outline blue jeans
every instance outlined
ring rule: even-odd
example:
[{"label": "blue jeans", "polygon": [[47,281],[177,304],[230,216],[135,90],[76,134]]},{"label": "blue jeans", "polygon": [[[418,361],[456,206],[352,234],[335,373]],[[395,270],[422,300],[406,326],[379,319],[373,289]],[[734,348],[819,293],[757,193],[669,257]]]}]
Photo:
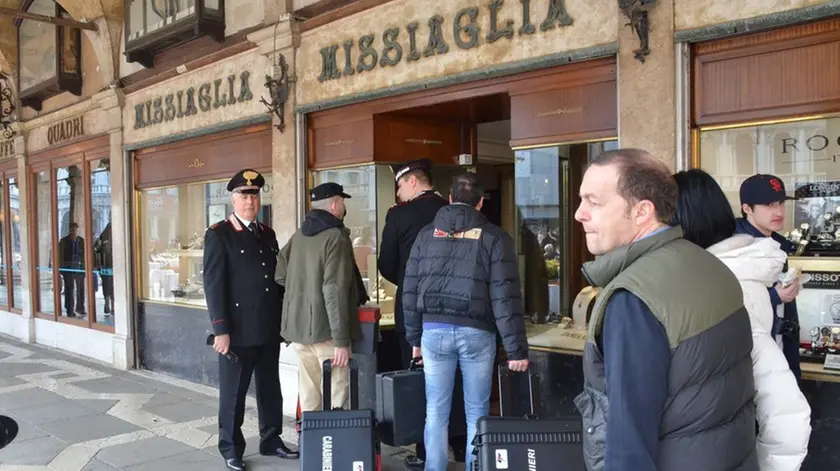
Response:
[{"label": "blue jeans", "polygon": [[474,459],[472,442],[475,436],[477,419],[488,414],[496,348],[495,333],[474,328],[458,326],[449,326],[422,331],[422,351],[426,398],[426,419],[424,435],[426,450],[425,471],[446,471],[448,464],[448,429],[456,370],[460,365],[462,375],[467,428],[466,469],[471,470]]}]

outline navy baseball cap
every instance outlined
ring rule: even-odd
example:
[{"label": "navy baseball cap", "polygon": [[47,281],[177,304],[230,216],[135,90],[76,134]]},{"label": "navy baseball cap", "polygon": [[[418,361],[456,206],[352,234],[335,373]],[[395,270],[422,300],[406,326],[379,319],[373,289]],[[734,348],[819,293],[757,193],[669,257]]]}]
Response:
[{"label": "navy baseball cap", "polygon": [[332,182],[328,182],[317,186],[310,191],[310,201],[317,201],[337,196],[347,199],[352,197],[344,192],[342,185]]},{"label": "navy baseball cap", "polygon": [[796,199],[787,195],[784,183],[781,179],[773,175],[765,174],[757,174],[746,179],[740,186],[740,200],[741,204],[745,204],[754,205],[759,204],[764,205]]}]

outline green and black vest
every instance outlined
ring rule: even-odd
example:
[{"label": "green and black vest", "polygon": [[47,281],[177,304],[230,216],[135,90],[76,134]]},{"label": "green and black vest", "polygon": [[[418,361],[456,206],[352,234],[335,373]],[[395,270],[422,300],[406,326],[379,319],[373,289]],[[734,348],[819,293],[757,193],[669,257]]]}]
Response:
[{"label": "green and black vest", "polygon": [[619,248],[584,265],[583,271],[592,285],[603,288],[596,300],[590,321],[588,339],[584,353],[584,392],[575,400],[584,420],[584,448],[588,471],[603,471],[605,451],[607,447],[606,424],[609,418],[609,401],[605,383],[605,365],[600,341],[605,311],[615,290],[625,289],[643,301],[664,327],[671,349],[667,398],[660,426],[660,438],[657,462],[658,471],[759,471],[756,452],[755,411],[753,403],[754,387],[751,356],[752,342],[750,323],[739,282],[725,265],[705,250],[683,239],[681,227],[674,227]]}]

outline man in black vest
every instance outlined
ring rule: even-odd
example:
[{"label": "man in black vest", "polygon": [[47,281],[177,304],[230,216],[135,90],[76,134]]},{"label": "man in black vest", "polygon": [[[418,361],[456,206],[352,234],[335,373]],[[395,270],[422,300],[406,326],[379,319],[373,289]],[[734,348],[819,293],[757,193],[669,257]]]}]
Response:
[{"label": "man in black vest", "polygon": [[[385,279],[397,286],[395,304],[395,328],[400,344],[402,367],[408,369],[412,354],[412,348],[405,339],[405,333],[402,304],[402,287],[406,266],[413,243],[421,229],[432,222],[439,209],[449,203],[432,188],[430,175],[431,163],[428,159],[418,159],[407,163],[392,165],[397,187],[397,198],[399,202],[388,210],[383,230],[378,261],[379,272]],[[409,455],[404,462],[409,467],[423,469],[425,457],[425,448],[422,442],[416,445],[417,456]],[[459,461],[465,447],[463,440],[451,441]]]},{"label": "man in black vest", "polygon": [[256,220],[261,204],[260,191],[265,182],[263,176],[253,170],[247,169],[235,174],[226,187],[232,194],[234,212],[230,217],[211,226],[205,236],[203,283],[214,336],[213,349],[219,353],[220,400],[219,405],[219,449],[229,471],[242,471],[246,469],[242,460],[245,449],[245,441],[241,429],[244,420],[245,400],[252,374],[256,376],[256,397],[259,416],[260,454],[293,459],[299,456],[298,452],[287,447],[280,437],[283,418],[282,397],[279,379],[280,321],[283,291],[274,281],[278,245],[274,230]]}]

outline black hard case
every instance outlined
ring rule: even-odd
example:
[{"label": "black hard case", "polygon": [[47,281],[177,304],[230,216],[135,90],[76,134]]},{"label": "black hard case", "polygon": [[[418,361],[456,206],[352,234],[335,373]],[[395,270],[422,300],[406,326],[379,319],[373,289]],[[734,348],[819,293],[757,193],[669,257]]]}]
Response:
[{"label": "black hard case", "polygon": [[350,410],[331,409],[331,360],[325,360],[323,364],[322,390],[323,398],[323,406],[321,411],[304,411],[301,418],[300,459],[300,471],[321,471],[325,469],[356,471],[375,471],[377,462],[376,453],[378,444],[376,439],[374,412],[370,409],[358,410],[358,365],[355,359],[350,359]]},{"label": "black hard case", "polygon": [[527,374],[530,399],[530,413],[522,418],[504,416],[504,403],[509,401],[509,371],[506,365],[499,365],[498,376],[501,417],[481,417],[477,423],[477,432],[474,440],[476,460],[472,471],[494,471],[498,470],[529,471],[549,470],[554,471],[586,471],[583,457],[582,432],[582,422],[579,416],[560,419],[538,419],[535,403],[534,390],[534,373],[532,368]]},{"label": "black hard case", "polygon": [[[378,436],[382,443],[391,446],[405,446],[424,441],[424,433],[426,405],[424,371],[415,358],[408,370],[379,373],[376,377],[376,415]],[[454,385],[449,427],[449,437],[466,435],[466,420],[463,393],[463,387],[460,369],[457,369]]]}]

